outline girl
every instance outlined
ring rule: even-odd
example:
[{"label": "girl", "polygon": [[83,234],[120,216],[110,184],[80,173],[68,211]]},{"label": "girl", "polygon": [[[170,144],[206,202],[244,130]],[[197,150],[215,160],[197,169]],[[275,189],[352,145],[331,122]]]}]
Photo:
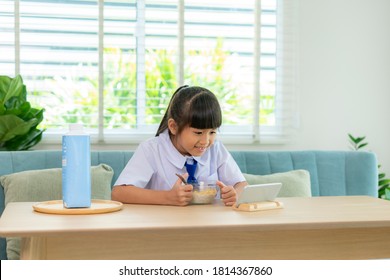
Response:
[{"label": "girl", "polygon": [[236,201],[238,192],[247,184],[238,166],[222,143],[216,140],[217,129],[221,126],[222,122],[221,108],[215,95],[206,88],[184,86],[177,89],[173,95],[155,137],[140,144],[118,178],[112,191],[112,199],[126,203],[173,205],[183,206],[189,204],[192,198],[192,184],[183,185],[181,181],[175,174],[180,173],[187,179],[186,165],[187,159],[195,162],[195,172],[194,177],[199,181],[208,182],[212,181],[216,182],[220,189],[221,198],[226,206],[232,206]]}]

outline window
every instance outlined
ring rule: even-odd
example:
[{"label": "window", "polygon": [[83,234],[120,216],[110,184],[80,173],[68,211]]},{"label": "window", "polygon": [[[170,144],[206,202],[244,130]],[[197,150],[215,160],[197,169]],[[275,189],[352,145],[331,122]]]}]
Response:
[{"label": "window", "polygon": [[105,0],[3,0],[0,5],[0,74],[12,76],[21,74],[27,87],[29,101],[34,107],[45,108],[43,125],[46,129],[43,141],[58,141],[69,123],[83,123],[91,133],[93,141],[139,141],[154,134],[174,90],[183,84],[204,86],[213,91],[220,100],[224,118],[220,136],[231,141],[247,142],[283,139],[293,126],[296,104],[294,96],[296,75],[295,43],[293,39],[294,17],[291,1],[265,0],[248,0],[244,1],[226,0]]}]

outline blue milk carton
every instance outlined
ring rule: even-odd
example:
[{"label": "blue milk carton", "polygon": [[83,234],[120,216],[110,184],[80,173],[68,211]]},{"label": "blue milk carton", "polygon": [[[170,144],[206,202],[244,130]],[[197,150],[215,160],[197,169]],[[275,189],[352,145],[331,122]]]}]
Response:
[{"label": "blue milk carton", "polygon": [[90,168],[91,164],[90,143],[90,136],[83,131],[83,126],[79,124],[71,124],[69,127],[69,132],[62,137],[62,187],[63,203],[65,208],[74,208],[91,207],[91,179]]}]

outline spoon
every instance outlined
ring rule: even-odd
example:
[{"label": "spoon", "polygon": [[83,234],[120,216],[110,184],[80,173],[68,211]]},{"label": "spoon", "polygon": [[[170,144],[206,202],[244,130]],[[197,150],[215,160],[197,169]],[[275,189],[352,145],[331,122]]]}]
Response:
[{"label": "spoon", "polygon": [[187,182],[185,178],[181,175],[176,173],[176,174],[181,180],[184,184],[187,184]]}]

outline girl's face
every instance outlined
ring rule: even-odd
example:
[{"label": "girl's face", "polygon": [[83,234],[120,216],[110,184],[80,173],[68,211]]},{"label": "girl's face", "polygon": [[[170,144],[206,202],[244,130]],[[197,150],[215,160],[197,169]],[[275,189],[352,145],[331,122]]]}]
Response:
[{"label": "girl's face", "polygon": [[177,131],[171,131],[173,136],[172,140],[173,144],[181,154],[185,155],[198,156],[203,155],[206,150],[213,144],[216,138],[217,133],[217,129],[198,129],[187,126],[183,130],[180,134],[174,133]]}]

